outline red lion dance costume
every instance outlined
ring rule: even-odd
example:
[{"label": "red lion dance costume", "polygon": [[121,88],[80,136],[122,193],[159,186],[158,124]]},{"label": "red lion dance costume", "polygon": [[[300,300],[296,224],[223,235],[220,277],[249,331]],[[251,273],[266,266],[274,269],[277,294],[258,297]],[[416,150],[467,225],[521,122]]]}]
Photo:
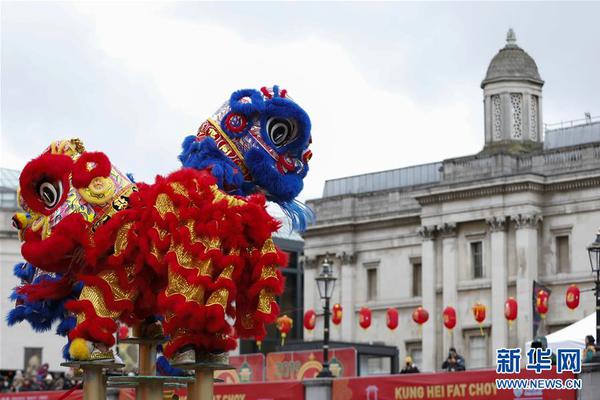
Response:
[{"label": "red lion dance costume", "polygon": [[67,297],[76,281],[84,284],[79,298],[66,303],[66,310],[76,317],[76,325],[69,333],[71,358],[79,360],[111,358],[117,321],[140,327],[145,336],[162,335],[156,323],[147,323],[158,315],[168,341],[164,348],[165,356],[189,360],[191,354],[224,352],[235,348],[237,336],[263,338],[266,324],[275,321],[279,311],[275,297],[283,292],[283,279],[278,267],[287,265],[286,256],[274,246],[271,236],[281,225],[265,211],[265,197],[278,203],[292,216],[295,223],[302,223],[306,211],[293,200],[302,187],[302,180],[308,171],[310,123],[304,111],[276,86],[268,89],[237,91],[213,117],[201,125],[198,135],[186,138],[180,158],[185,167],[165,177],[158,176],[153,184],[134,183],[117,169],[103,153],[86,151],[78,139],[53,142],[41,155],[27,164],[20,177],[20,203],[25,212],[13,217],[23,242],[22,254],[29,263],[60,278],[17,289],[31,301]]}]

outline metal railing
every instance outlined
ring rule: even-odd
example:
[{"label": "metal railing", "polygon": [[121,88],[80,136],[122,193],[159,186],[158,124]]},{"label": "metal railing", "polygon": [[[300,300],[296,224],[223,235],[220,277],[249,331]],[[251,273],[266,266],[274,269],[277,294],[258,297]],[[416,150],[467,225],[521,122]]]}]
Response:
[{"label": "metal railing", "polygon": [[586,118],[567,121],[563,121],[556,123],[544,124],[544,130],[547,131],[558,129],[570,128],[576,126],[585,125],[597,122],[600,122],[600,116],[593,116],[586,114]]}]

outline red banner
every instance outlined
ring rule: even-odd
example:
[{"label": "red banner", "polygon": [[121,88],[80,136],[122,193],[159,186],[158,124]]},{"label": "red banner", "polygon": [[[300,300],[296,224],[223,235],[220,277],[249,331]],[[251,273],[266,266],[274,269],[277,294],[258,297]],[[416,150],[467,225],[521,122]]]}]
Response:
[{"label": "red banner", "polygon": [[512,379],[518,378],[533,379],[574,379],[574,374],[565,372],[559,375],[554,371],[546,371],[541,374],[537,374],[533,371],[523,371],[518,374],[497,374],[495,370],[480,370],[476,371],[409,374],[402,375],[361,377],[336,379],[333,383],[333,400],[406,400],[467,398],[473,400],[489,400],[493,399],[510,400],[542,400],[576,400],[576,390],[497,390],[495,381],[497,378]]},{"label": "red banner", "polygon": [[256,353],[237,356],[229,356],[229,364],[236,368],[236,369],[215,371],[214,376],[216,378],[223,379],[225,383],[236,383],[259,382],[264,381],[264,375],[265,371],[264,367],[265,357],[262,353]]},{"label": "red banner", "polygon": [[[310,350],[306,351],[282,352],[271,353],[267,354],[266,381],[293,380],[301,380],[314,378],[322,368],[323,355],[321,350]],[[357,364],[357,356],[356,349],[352,348],[329,349],[330,368],[335,377],[343,377],[356,376]]]},{"label": "red banner", "polygon": [[[304,385],[298,381],[290,381],[286,382],[272,382],[268,383],[264,382],[257,383],[235,384],[215,384],[213,400],[300,400],[304,399]],[[134,389],[121,389],[120,392],[119,400],[134,400],[136,397]],[[186,389],[181,389],[176,391],[180,400],[187,400],[187,395]],[[165,393],[170,392],[166,389]]]},{"label": "red banner", "polygon": [[[29,392],[7,393],[0,393],[0,400],[58,400],[68,391],[33,391]],[[67,396],[67,400],[83,400],[83,390],[76,390]]]}]

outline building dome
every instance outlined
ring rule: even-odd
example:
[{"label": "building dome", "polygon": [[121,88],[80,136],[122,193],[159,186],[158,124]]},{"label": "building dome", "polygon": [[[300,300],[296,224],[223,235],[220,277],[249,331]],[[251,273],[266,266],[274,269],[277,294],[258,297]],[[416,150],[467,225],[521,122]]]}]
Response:
[{"label": "building dome", "polygon": [[493,58],[488,67],[485,79],[481,83],[482,88],[489,83],[504,81],[528,81],[542,85],[544,83],[539,74],[537,66],[533,58],[516,44],[516,37],[513,30],[509,29],[506,40],[507,42],[506,46],[499,51]]}]

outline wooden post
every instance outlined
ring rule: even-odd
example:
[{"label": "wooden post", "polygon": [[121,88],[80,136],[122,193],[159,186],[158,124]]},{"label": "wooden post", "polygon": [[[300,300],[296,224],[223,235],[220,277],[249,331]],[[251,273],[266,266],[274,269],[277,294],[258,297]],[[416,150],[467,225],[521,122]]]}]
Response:
[{"label": "wooden post", "polygon": [[102,367],[98,368],[93,366],[88,365],[82,367],[83,371],[83,375],[84,383],[83,388],[84,400],[106,400],[104,380],[103,374]]},{"label": "wooden post", "polygon": [[214,391],[213,370],[212,368],[195,368],[195,383],[192,390],[193,390],[192,399],[195,400],[212,400]]},{"label": "wooden post", "polygon": [[83,371],[83,390],[84,400],[106,400],[106,380],[104,374],[104,370],[119,369],[124,367],[124,364],[115,363],[113,360],[91,360],[89,361],[76,361],[61,363],[61,366],[82,369]]},{"label": "wooden post", "polygon": [[156,355],[157,355],[155,343],[139,343],[139,354],[138,371],[139,375],[150,376],[156,375]]}]

